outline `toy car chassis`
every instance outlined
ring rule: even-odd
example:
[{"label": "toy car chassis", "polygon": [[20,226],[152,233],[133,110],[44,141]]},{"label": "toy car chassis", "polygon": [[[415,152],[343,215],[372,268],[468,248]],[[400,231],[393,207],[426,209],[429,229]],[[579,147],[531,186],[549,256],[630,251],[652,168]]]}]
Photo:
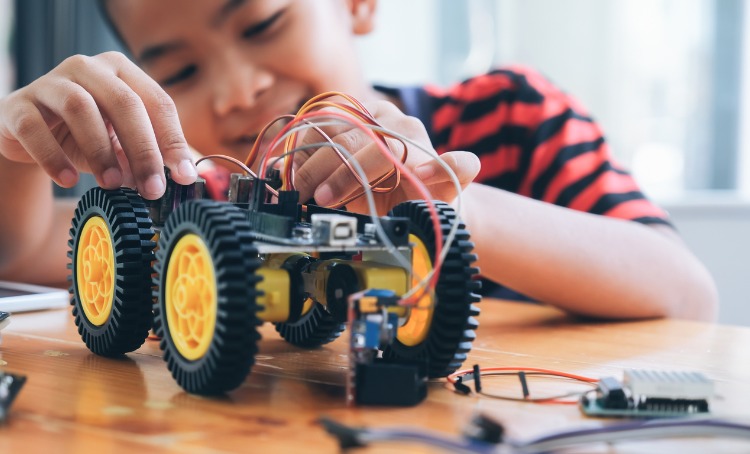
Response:
[{"label": "toy car chassis", "polygon": [[[70,291],[74,319],[83,340],[92,353],[112,357],[136,350],[145,341],[152,326],[159,337],[165,360],[176,382],[188,392],[206,395],[225,393],[239,386],[249,373],[258,349],[258,325],[272,321],[280,335],[291,344],[308,348],[321,346],[338,338],[351,318],[349,296],[369,288],[403,296],[435,263],[435,234],[426,202],[414,201],[403,203],[378,220],[392,245],[387,247],[368,216],[299,203],[297,191],[278,191],[278,198],[270,197],[265,181],[233,173],[227,202],[206,200],[203,180],[184,187],[169,179],[164,197],[149,202],[130,189],[91,189],[81,198],[71,223],[69,246]],[[391,332],[391,336],[364,335],[371,350],[383,353],[365,357],[388,363],[418,365],[431,377],[443,377],[458,369],[472,346],[479,312],[473,303],[478,303],[474,248],[463,225],[459,225],[442,267],[434,292],[421,297],[415,306],[383,305],[369,298],[371,311],[357,311],[359,317],[371,317],[381,312],[379,332]],[[445,203],[435,202],[444,239],[458,219],[454,211]],[[394,255],[401,254],[413,269],[400,266]]]}]

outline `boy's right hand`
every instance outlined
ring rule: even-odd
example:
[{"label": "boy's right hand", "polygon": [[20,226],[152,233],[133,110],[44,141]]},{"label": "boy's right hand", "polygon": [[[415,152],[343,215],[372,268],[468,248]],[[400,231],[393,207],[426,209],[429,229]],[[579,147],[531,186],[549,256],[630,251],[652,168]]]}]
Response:
[{"label": "boy's right hand", "polygon": [[171,169],[172,179],[182,184],[192,183],[197,175],[173,101],[159,85],[126,57],[118,52],[110,52],[91,57],[77,55],[69,58],[47,74],[0,100],[0,154],[14,162],[35,162],[61,187],[72,187],[78,180],[78,171],[88,171],[94,174],[100,187],[112,189],[125,185],[135,186],[142,196],[151,199],[159,198],[165,190],[164,164]]}]

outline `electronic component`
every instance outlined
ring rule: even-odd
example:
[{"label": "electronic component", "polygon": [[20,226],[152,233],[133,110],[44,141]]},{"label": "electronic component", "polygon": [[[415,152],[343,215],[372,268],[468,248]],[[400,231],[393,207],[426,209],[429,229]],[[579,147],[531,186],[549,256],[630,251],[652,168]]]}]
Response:
[{"label": "electronic component", "polygon": [[689,414],[703,414],[709,412],[709,401],[713,393],[713,382],[700,372],[677,372],[642,370],[629,370],[624,373],[624,378],[622,382],[613,377],[605,377],[598,382],[595,394],[587,393],[580,400],[581,410],[588,416],[641,417],[647,418],[683,416]]},{"label": "electronic component", "polygon": [[350,305],[352,314],[349,358],[351,365],[347,382],[347,402],[368,405],[387,405],[410,406],[421,402],[426,396],[427,371],[423,364],[412,362],[387,361],[377,357],[379,349],[391,343],[395,337],[398,325],[399,299],[392,290],[373,289],[352,295]]},{"label": "electronic component", "polygon": [[354,246],[357,242],[357,219],[350,216],[335,214],[324,214],[320,213],[311,215],[313,239],[323,245],[338,246]]},{"label": "electronic component", "polygon": [[6,419],[11,405],[25,383],[26,377],[24,376],[7,373],[0,371],[0,423],[4,422]]}]

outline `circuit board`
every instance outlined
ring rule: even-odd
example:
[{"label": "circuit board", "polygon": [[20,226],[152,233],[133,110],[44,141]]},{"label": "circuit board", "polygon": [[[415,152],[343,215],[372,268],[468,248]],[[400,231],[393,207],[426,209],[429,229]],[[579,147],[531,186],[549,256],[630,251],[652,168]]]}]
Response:
[{"label": "circuit board", "polygon": [[613,377],[606,377],[600,380],[595,391],[584,394],[579,401],[580,410],[587,416],[600,417],[661,418],[680,417],[691,415],[709,415],[709,400],[713,392],[713,382],[699,372],[674,372],[639,370],[627,370],[622,382]]}]

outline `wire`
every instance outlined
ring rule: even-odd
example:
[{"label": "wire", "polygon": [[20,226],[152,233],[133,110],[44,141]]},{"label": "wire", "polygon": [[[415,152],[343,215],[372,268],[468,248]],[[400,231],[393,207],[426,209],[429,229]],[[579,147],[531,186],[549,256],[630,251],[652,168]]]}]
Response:
[{"label": "wire", "polygon": [[[335,117],[369,133],[374,142],[387,158],[393,162],[396,167],[396,181],[392,188],[377,188],[378,184],[394,174],[389,172],[365,185],[366,175],[362,179],[354,175],[363,187],[367,187],[376,192],[391,192],[400,184],[400,171],[407,171],[405,166],[408,150],[403,137],[381,127],[367,109],[355,98],[339,92],[327,92],[314,97],[304,104],[292,118],[290,122],[278,133],[264,153],[258,171],[258,175],[264,175],[267,162],[271,152],[284,139],[286,152],[294,145],[299,131],[294,124],[315,117]],[[436,211],[433,205],[428,190],[421,194],[427,202],[436,236],[436,256],[438,260],[429,274],[403,296],[402,301],[416,305],[425,293],[436,286],[440,270],[449,248],[442,252],[442,233]],[[282,188],[293,188],[292,165],[293,155],[284,153],[285,170],[282,174]],[[401,165],[393,159],[392,152],[388,146],[385,137],[396,138],[403,146]],[[268,130],[268,125],[260,133],[245,163],[250,163],[256,156],[259,146]],[[457,195],[462,191],[453,171],[435,155],[436,159],[448,172],[457,188]],[[351,115],[353,118],[331,112],[313,112],[316,108],[320,109],[331,108],[341,110]],[[364,193],[356,193],[333,206],[341,206],[361,196]],[[344,104],[325,100],[332,97],[340,97],[351,103],[354,107]],[[334,143],[332,139],[317,126],[312,127],[330,143]],[[454,234],[445,244],[450,245],[458,226],[456,222],[451,230]],[[336,152],[347,167],[352,170],[340,152]],[[433,155],[419,144],[419,149]],[[411,182],[420,180],[414,177]],[[415,187],[420,190],[420,183]],[[369,132],[367,127],[372,127]]]},{"label": "wire", "polygon": [[529,441],[511,443],[519,452],[528,454],[548,452],[576,445],[603,442],[609,443],[660,438],[683,437],[702,437],[719,436],[746,439],[750,440],[750,425],[714,418],[700,419],[687,418],[683,419],[668,419],[652,420],[622,423],[596,428],[575,429],[546,435]]},{"label": "wire", "polygon": [[[416,305],[419,300],[426,292],[435,287],[441,267],[449,249],[443,247],[443,237],[437,212],[428,189],[414,174],[386,150],[380,148],[384,155],[391,160],[414,186],[427,203],[435,235],[435,255],[437,259],[429,275],[423,280],[430,283],[426,285],[421,282],[402,297],[403,305]],[[346,116],[330,112],[323,113],[319,112],[313,112],[308,114],[310,118],[315,117],[328,120],[339,120],[333,124],[347,123],[359,128],[364,131],[374,139],[374,133],[366,126],[356,122]],[[274,140],[279,141],[296,133],[300,130],[313,128],[320,125],[307,123],[284,129]],[[348,159],[354,164],[358,162],[349,151],[339,147],[335,147],[335,142],[325,143],[326,147],[334,147],[341,151],[346,151]],[[258,174],[263,175],[268,165],[270,155],[265,153]],[[455,236],[459,223],[455,222],[447,239],[451,241]],[[377,215],[377,211],[373,203],[369,207],[371,212]],[[441,164],[445,164],[449,173],[455,175],[447,165],[438,159]],[[454,184],[457,183],[457,178],[453,178]],[[460,183],[458,186],[458,194],[460,194]],[[372,188],[365,187],[366,191]],[[424,147],[418,147],[424,151]],[[444,244],[450,246],[450,242]]]},{"label": "wire", "polygon": [[489,454],[494,452],[496,445],[469,440],[454,438],[449,438],[437,433],[404,429],[371,429],[350,427],[326,417],[321,417],[318,421],[328,433],[337,439],[342,450],[358,447],[363,447],[376,442],[391,441],[401,441],[418,442],[428,445],[437,447],[453,453],[468,453]]},{"label": "wire", "polygon": [[318,420],[330,434],[338,439],[342,449],[366,446],[374,442],[393,441],[415,441],[442,448],[450,452],[464,452],[484,454],[495,453],[535,454],[552,452],[578,445],[596,443],[609,443],[681,437],[723,437],[750,440],[750,425],[739,420],[720,419],[716,418],[698,419],[655,420],[620,423],[597,428],[585,428],[556,432],[526,441],[507,439],[499,444],[468,438],[447,437],[441,434],[415,430],[404,429],[403,427],[374,429],[350,427],[326,418]]},{"label": "wire", "polygon": [[[396,246],[392,242],[383,228],[379,217],[376,210],[374,197],[371,188],[366,187],[365,192],[366,199],[370,210],[370,217],[375,227],[378,236],[385,246],[388,252],[398,261],[400,266],[413,272],[411,265],[398,251]],[[337,148],[341,152],[348,158],[354,158],[345,147],[335,143],[330,144],[326,143],[313,143],[296,148],[275,158],[275,160],[282,159],[287,155],[308,149],[315,149],[319,148],[323,145]],[[356,160],[352,160],[352,164],[355,168],[355,170],[360,176],[364,175],[364,171],[361,166]],[[436,268],[433,268],[420,282],[429,280]],[[406,296],[402,296],[403,305],[410,305]]]},{"label": "wire", "polygon": [[[219,160],[224,160],[233,163],[239,167],[249,175],[254,178],[258,179],[257,175],[245,164],[241,161],[233,157],[224,155],[207,155],[202,157],[196,161],[196,168],[201,162],[214,159]],[[266,183],[266,188],[273,196],[278,196],[278,192],[274,188],[267,184]]]},{"label": "wire", "polygon": [[[598,382],[598,379],[549,369],[542,368],[528,367],[491,367],[489,368],[480,368],[480,372],[497,372],[508,371],[515,372],[522,371],[528,373],[533,372],[557,376],[584,382],[593,383]],[[448,382],[452,384],[455,383],[456,377],[463,376],[473,373],[473,369],[467,369],[455,372],[447,377]]]},{"label": "wire", "polygon": [[[379,124],[370,112],[355,98],[340,92],[326,92],[314,97],[304,104],[298,111],[293,121],[298,121],[305,118],[316,109],[331,109],[340,110],[352,116],[358,123],[379,126]],[[375,192],[387,192],[396,188],[400,182],[400,176],[399,169],[396,168],[384,174],[370,182],[371,188],[375,189]],[[391,135],[387,132],[382,132],[376,135],[375,143],[380,146],[381,144],[390,151],[390,149],[385,138]],[[395,174],[397,179],[393,187],[388,189],[376,188],[381,182],[385,181]],[[296,145],[297,134],[294,134],[286,139],[285,151],[287,151]],[[288,182],[289,186],[293,189],[293,181],[291,177],[291,160],[286,160],[285,165],[286,170],[285,174],[289,175]],[[353,106],[338,102],[328,101],[326,100],[333,97],[339,97],[349,102]],[[401,141],[404,148],[404,153],[402,157],[402,164],[406,161],[408,151],[406,145]],[[345,203],[360,197],[363,193],[359,193],[348,199]]]},{"label": "wire", "polygon": [[[272,152],[281,142],[285,142],[284,152],[274,163],[283,157],[282,188],[293,189],[293,156],[297,151],[331,147],[364,189],[359,193],[354,193],[330,207],[341,206],[370,192],[368,203],[377,233],[392,254],[395,249],[377,220],[377,211],[371,192],[391,192],[399,186],[402,171],[426,201],[435,233],[435,263],[431,270],[401,298],[401,304],[416,306],[425,294],[433,292],[439,278],[440,270],[458,230],[459,222],[453,223],[445,242],[437,213],[429,190],[405,165],[408,154],[407,142],[428,154],[446,170],[456,188],[458,209],[461,213],[461,186],[451,168],[438,157],[437,153],[408,138],[380,126],[370,112],[356,99],[343,93],[329,92],[314,97],[304,104],[295,115],[286,115],[278,117],[264,127],[258,135],[244,163],[226,156],[212,155],[203,159],[223,159],[238,165],[247,173],[257,178],[264,176]],[[359,171],[354,171],[353,165],[357,162],[351,153],[336,144],[321,128],[325,126],[348,124],[365,132],[385,157],[393,163],[394,169],[369,182],[366,174],[359,166]],[[317,147],[307,146],[294,148],[299,132],[309,128],[313,129],[325,139],[326,143],[317,143]],[[271,126],[285,119],[290,120],[276,135],[262,153],[261,146]],[[400,160],[396,159],[385,138],[393,138],[402,144],[403,152]],[[392,187],[383,188],[378,186],[395,174],[396,180]],[[261,153],[257,175],[248,167],[258,158]],[[341,97],[352,105],[325,100],[332,97]],[[317,111],[313,109],[333,109],[346,112],[349,116],[327,110]],[[312,123],[311,119],[327,119],[327,123]],[[399,254],[395,254],[403,267],[405,261]],[[276,191],[266,184],[271,194],[278,195]],[[411,271],[411,263],[404,267]]]},{"label": "wire", "polygon": [[476,365],[471,369],[467,369],[453,373],[447,377],[448,382],[460,393],[467,394],[472,391],[464,383],[473,379],[477,385],[482,377],[517,375],[521,384],[523,397],[521,398],[494,394],[484,391],[481,386],[475,386],[475,393],[490,398],[502,400],[533,403],[556,404],[577,404],[579,400],[563,400],[572,397],[579,397],[593,390],[568,392],[553,396],[537,397],[531,397],[526,380],[526,375],[543,376],[562,378],[596,386],[598,379],[547,369],[530,367],[526,368],[504,367],[480,368]]},{"label": "wire", "polygon": [[[427,148],[423,145],[409,138],[394,132],[390,131],[391,134],[427,154],[441,166],[445,170],[454,186],[457,194],[455,202],[456,207],[456,211],[460,214],[462,210],[462,189],[457,177],[448,164],[441,160],[436,152]],[[401,297],[411,301],[420,299],[426,290],[430,287],[428,283],[432,281],[436,282],[434,275],[434,271],[439,269],[444,262],[450,249],[446,247],[438,254],[436,250],[436,260],[435,265],[428,275]],[[326,122],[310,123],[296,126],[292,129],[307,129],[319,127],[340,125],[342,122],[339,116],[321,116],[321,119],[330,120]],[[452,244],[457,234],[460,222],[454,222],[443,244],[448,245]],[[380,126],[364,125],[367,128],[377,131],[386,130]],[[290,129],[286,134],[291,134],[294,132]],[[326,146],[337,147],[327,143]],[[284,140],[283,135],[279,140]]]}]

